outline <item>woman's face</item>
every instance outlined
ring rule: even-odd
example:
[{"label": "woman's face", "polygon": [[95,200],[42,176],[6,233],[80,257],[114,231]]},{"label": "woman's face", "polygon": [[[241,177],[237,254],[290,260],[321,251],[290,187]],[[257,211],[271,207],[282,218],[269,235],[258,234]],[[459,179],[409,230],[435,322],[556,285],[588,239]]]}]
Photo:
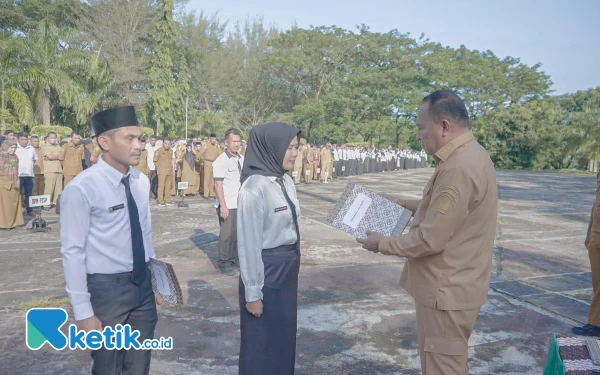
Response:
[{"label": "woman's face", "polygon": [[17,148],[16,145],[14,145],[10,146],[7,150],[8,154],[10,155],[14,155],[16,151]]},{"label": "woman's face", "polygon": [[192,147],[191,145],[187,145],[186,147],[186,151],[188,152],[192,152]]},{"label": "woman's face", "polygon": [[283,168],[286,170],[290,170],[294,168],[294,166],[296,159],[298,155],[298,138],[297,136],[292,139],[292,140],[289,145],[283,160]]}]

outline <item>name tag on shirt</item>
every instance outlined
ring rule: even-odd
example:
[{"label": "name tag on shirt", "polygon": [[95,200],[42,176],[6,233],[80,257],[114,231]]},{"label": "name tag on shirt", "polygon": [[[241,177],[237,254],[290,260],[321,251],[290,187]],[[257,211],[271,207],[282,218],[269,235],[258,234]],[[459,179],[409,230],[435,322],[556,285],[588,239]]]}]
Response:
[{"label": "name tag on shirt", "polygon": [[125,207],[124,204],[120,204],[112,207],[109,207],[109,212],[112,212],[117,210],[122,209]]},{"label": "name tag on shirt", "polygon": [[284,211],[288,209],[288,206],[285,206],[277,208],[275,210],[276,214],[278,212]]}]

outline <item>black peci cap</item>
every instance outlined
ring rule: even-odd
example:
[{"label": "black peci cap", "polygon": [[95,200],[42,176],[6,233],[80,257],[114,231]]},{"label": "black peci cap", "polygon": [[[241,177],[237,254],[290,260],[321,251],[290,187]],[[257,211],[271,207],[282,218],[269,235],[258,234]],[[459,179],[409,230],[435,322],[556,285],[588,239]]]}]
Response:
[{"label": "black peci cap", "polygon": [[107,131],[128,126],[139,126],[139,124],[135,110],[133,106],[123,106],[121,107],[117,107],[104,110],[95,114],[91,119],[93,129],[96,136]]}]

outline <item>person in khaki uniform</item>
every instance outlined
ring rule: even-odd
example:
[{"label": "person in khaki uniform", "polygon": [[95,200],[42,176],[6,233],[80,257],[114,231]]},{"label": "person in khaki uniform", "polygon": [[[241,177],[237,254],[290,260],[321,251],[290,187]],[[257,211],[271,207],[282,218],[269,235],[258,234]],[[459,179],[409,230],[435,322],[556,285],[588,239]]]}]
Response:
[{"label": "person in khaki uniform", "polygon": [[321,173],[320,168],[321,170],[321,154],[319,148],[315,145],[313,145],[312,150],[313,157],[312,170],[313,175],[312,178],[314,180],[318,180],[319,178],[319,174]]},{"label": "person in khaki uniform", "polygon": [[331,145],[327,144],[326,146],[322,148],[320,153],[321,167],[320,180],[325,183],[326,179],[327,174],[327,180],[331,180],[332,175],[333,161],[333,157],[331,151]]},{"label": "person in khaki uniform", "polygon": [[437,164],[435,172],[425,187],[421,201],[405,200],[389,197],[415,213],[408,235],[397,237],[385,237],[378,233],[369,232],[367,239],[358,239],[365,249],[387,255],[407,257],[400,283],[415,299],[416,309],[416,319],[422,374],[427,375],[468,375],[468,341],[481,307],[487,300],[496,228],[498,198],[496,176],[493,164],[487,152],[475,139],[469,128],[468,112],[462,99],[452,91],[436,91],[425,98],[417,118],[418,138],[428,154],[433,154]]},{"label": "person in khaki uniform", "polygon": [[216,197],[214,186],[214,179],[213,175],[212,164],[224,151],[218,147],[216,140],[216,134],[211,134],[209,141],[206,145],[201,154],[202,161],[204,170],[203,173],[203,192],[205,198]]},{"label": "person in khaki uniform", "polygon": [[35,150],[37,157],[37,159],[34,165],[34,186],[32,194],[33,196],[44,195],[44,171],[43,167],[44,163],[44,157],[40,146],[40,142],[39,137],[34,135],[31,139],[31,145]]},{"label": "person in khaki uniform", "polygon": [[178,156],[177,162],[181,171],[181,182],[188,182],[188,188],[183,190],[181,194],[190,195],[195,195],[198,193],[199,175],[195,167],[199,156],[194,153],[191,141],[186,147],[183,153]]},{"label": "person in khaki uniform", "polygon": [[71,141],[70,141],[62,146],[62,150],[60,156],[60,160],[63,160],[63,165],[64,187],[78,174],[83,171],[83,162],[85,159],[84,146],[80,144],[81,136],[77,133],[73,132],[71,135]]},{"label": "person in khaki uniform", "polygon": [[312,152],[312,148],[310,144],[307,144],[306,148],[303,152],[304,167],[303,174],[305,181],[305,183],[312,183],[313,170],[314,160],[314,153]]},{"label": "person in khaki uniform", "polygon": [[61,154],[62,148],[58,144],[57,139],[57,135],[54,131],[47,134],[47,144],[42,148],[42,152],[44,159],[44,168],[43,166],[45,184],[44,195],[50,195],[50,199],[51,205],[45,207],[48,209],[55,206],[59,196],[62,192],[63,186],[63,174]]},{"label": "person in khaki uniform", "polygon": [[573,327],[572,332],[578,335],[585,336],[595,336],[600,337],[600,170],[597,175],[597,181],[596,198],[593,205],[588,227],[586,238],[584,244],[588,251],[591,267],[592,277],[593,295],[588,316],[588,323],[580,327]]},{"label": "person in khaki uniform", "polygon": [[304,162],[303,157],[303,153],[304,152],[300,151],[295,161],[294,168],[293,173],[292,171],[292,176],[295,184],[299,184],[301,181],[302,171],[302,167]]},{"label": "person in khaki uniform", "polygon": [[194,144],[194,152],[196,156],[196,161],[195,168],[197,173],[199,177],[198,184],[196,191],[198,194],[203,195],[204,189],[203,163],[202,159],[203,149],[201,141]]},{"label": "person in khaki uniform", "polygon": [[92,143],[89,144],[85,146],[89,152],[90,154],[90,163],[93,165],[97,163],[98,159],[102,152],[98,145],[97,144],[97,138],[94,134],[94,136],[92,136]]},{"label": "person in khaki uniform", "polygon": [[163,139],[163,146],[155,152],[154,159],[154,164],[155,162],[158,178],[158,201],[159,205],[164,206],[168,204],[172,205],[171,198],[172,181],[175,170],[173,152],[170,147],[172,142],[168,139]]},{"label": "person in khaki uniform", "polygon": [[148,151],[146,148],[146,144],[147,142],[145,137],[143,137],[139,139],[142,147],[141,151],[140,160],[139,164],[135,166],[131,166],[135,169],[148,176],[149,172],[147,160]]}]

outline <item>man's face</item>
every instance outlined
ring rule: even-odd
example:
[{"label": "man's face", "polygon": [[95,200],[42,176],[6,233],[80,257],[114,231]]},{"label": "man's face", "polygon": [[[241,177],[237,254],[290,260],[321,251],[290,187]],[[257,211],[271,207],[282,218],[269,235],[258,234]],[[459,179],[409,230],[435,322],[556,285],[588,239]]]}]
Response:
[{"label": "man's face", "polygon": [[199,144],[197,145],[195,145],[194,148],[195,152],[200,152],[202,150],[202,146]]},{"label": "man's face", "polygon": [[32,137],[31,142],[32,147],[37,148],[35,149],[39,148],[39,138],[33,138]]},{"label": "man's face", "polygon": [[81,136],[79,135],[73,135],[71,138],[72,141],[75,146],[79,144],[81,140]]},{"label": "man's face", "polygon": [[421,147],[425,150],[427,154],[432,155],[438,151],[442,142],[442,134],[443,128],[441,123],[436,123],[431,115],[430,116],[429,109],[430,103],[427,102],[421,106],[416,122],[418,131],[417,134],[417,138],[421,143]]},{"label": "man's face", "polygon": [[167,140],[164,140],[163,143],[163,147],[165,150],[169,150],[171,145],[171,141]]},{"label": "man's face", "polygon": [[141,141],[140,143],[141,145],[141,149],[145,149],[147,143],[145,142],[147,141]]},{"label": "man's face", "polygon": [[141,149],[141,144],[140,140],[141,134],[141,130],[139,126],[130,126],[120,128],[110,135],[103,134],[98,137],[98,141],[103,149],[107,152],[108,157],[123,165],[132,166],[138,165],[140,161]]},{"label": "man's face", "polygon": [[225,145],[228,151],[233,154],[237,154],[239,151],[241,144],[241,137],[238,135],[233,134],[229,134],[229,135],[225,142]]},{"label": "man's face", "polygon": [[156,142],[156,138],[150,138],[150,144],[153,148],[155,146]]},{"label": "man's face", "polygon": [[53,144],[52,145],[56,144],[57,136],[54,134],[50,134],[47,138],[49,144]]},{"label": "man's face", "polygon": [[9,133],[6,135],[6,139],[12,142],[14,142],[14,133]]},{"label": "man's face", "polygon": [[18,142],[21,147],[26,147],[28,144],[28,138],[26,136],[22,136],[18,138]]},{"label": "man's face", "polygon": [[216,138],[214,137],[210,137],[210,142],[213,146],[214,145],[216,144]]}]

